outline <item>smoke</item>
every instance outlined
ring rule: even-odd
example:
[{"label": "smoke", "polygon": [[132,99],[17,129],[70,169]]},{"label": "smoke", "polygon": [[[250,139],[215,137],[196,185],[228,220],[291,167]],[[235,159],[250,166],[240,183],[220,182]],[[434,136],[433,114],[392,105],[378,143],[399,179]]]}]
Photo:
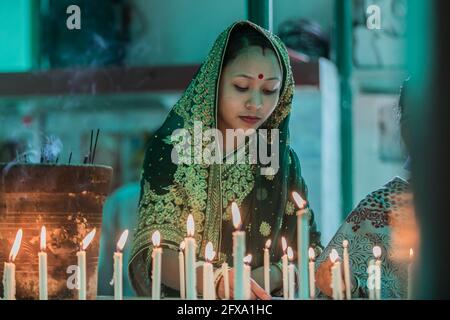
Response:
[{"label": "smoke", "polygon": [[63,149],[63,144],[61,140],[57,137],[53,135],[48,136],[50,137],[46,137],[46,139],[42,149],[41,157],[42,157],[44,162],[48,162],[53,163],[58,159],[59,155]]}]

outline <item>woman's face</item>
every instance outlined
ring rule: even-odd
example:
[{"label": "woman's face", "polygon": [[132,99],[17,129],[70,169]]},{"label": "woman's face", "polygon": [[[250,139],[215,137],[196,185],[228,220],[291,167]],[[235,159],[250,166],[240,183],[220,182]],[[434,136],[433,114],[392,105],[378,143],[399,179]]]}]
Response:
[{"label": "woman's face", "polygon": [[264,123],[274,110],[278,102],[282,81],[282,73],[276,55],[274,51],[266,48],[263,55],[263,49],[258,46],[250,46],[240,52],[236,58],[229,62],[222,71],[219,90],[218,121],[218,127],[224,135],[226,129],[256,129]]}]

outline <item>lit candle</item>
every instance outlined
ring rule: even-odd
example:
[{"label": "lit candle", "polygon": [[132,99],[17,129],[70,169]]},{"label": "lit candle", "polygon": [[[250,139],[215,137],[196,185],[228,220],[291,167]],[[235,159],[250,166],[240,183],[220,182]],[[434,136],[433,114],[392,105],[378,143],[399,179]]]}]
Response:
[{"label": "lit candle", "polygon": [[127,239],[129,231],[125,230],[120,237],[117,243],[116,247],[116,251],[113,256],[114,266],[114,274],[113,278],[114,286],[114,300],[123,300],[123,256],[122,251]]},{"label": "lit candle", "polygon": [[85,238],[82,241],[80,249],[77,253],[78,267],[78,280],[79,296],[79,300],[86,300],[87,289],[86,286],[86,251],[85,251],[91,242],[95,235],[96,229],[94,228],[91,232],[87,234]]},{"label": "lit candle", "polygon": [[283,295],[284,299],[288,299],[288,259],[286,251],[287,249],[287,243],[285,237],[282,237],[281,241],[282,243],[283,256],[282,257],[282,275],[283,291]]},{"label": "lit candle", "polygon": [[214,258],[215,254],[212,243],[208,242],[205,248],[205,258],[206,260],[203,265],[203,296],[205,300],[215,300],[214,274],[213,270],[213,266],[211,262]]},{"label": "lit candle", "polygon": [[307,256],[308,258],[309,238],[309,213],[306,204],[307,204],[297,192],[293,192],[292,195],[295,202],[298,208],[297,215],[297,249],[298,251],[297,258],[299,277],[299,284],[298,289],[299,299],[308,299],[309,292],[308,285],[308,263]]},{"label": "lit candle", "polygon": [[185,260],[186,282],[186,295],[187,299],[191,300],[195,300],[197,298],[196,283],[196,242],[194,236],[194,222],[193,217],[190,213],[187,220],[187,236],[184,240],[185,244]]},{"label": "lit candle", "polygon": [[293,256],[293,251],[291,247],[287,247],[287,255],[290,262],[288,266],[288,296],[289,300],[294,300],[295,295],[294,290],[295,292],[295,276],[294,265],[292,262],[294,255]]},{"label": "lit candle", "polygon": [[333,299],[337,300],[341,300],[343,299],[342,292],[342,277],[341,264],[338,260],[339,256],[336,250],[334,249],[333,248],[330,254],[330,259],[333,264],[332,269],[331,267],[332,281],[331,285],[333,292]]},{"label": "lit candle", "polygon": [[224,284],[225,298],[227,301],[230,297],[229,278],[228,265],[228,263],[224,262],[222,265],[222,271]]},{"label": "lit candle", "polygon": [[159,231],[155,231],[152,235],[153,250],[152,253],[152,300],[160,300],[161,288],[161,268],[162,252],[162,248],[159,247],[160,245],[161,236]]},{"label": "lit candle", "polygon": [[265,244],[264,253],[264,287],[267,294],[270,295],[270,262],[269,249],[271,244],[271,240],[269,239],[268,239]]},{"label": "lit candle", "polygon": [[244,268],[245,242],[245,232],[240,230],[241,226],[241,218],[239,210],[237,205],[234,201],[232,204],[232,213],[233,223],[236,230],[233,234],[233,253],[234,275],[234,300],[241,300],[245,299],[244,282]]},{"label": "lit candle", "polygon": [[21,228],[16,232],[16,236],[9,256],[9,261],[4,263],[3,285],[4,291],[4,300],[15,300],[16,287],[15,274],[15,266],[14,261],[18,253],[21,243],[23,233]]},{"label": "lit candle", "polygon": [[375,299],[380,301],[381,297],[381,248],[378,246],[374,246],[373,251],[373,252],[375,259]]},{"label": "lit candle", "polygon": [[345,286],[346,298],[347,300],[351,300],[351,291],[350,270],[349,258],[348,247],[348,240],[344,240],[343,243],[343,254],[344,274]]},{"label": "lit candle", "polygon": [[407,283],[408,287],[407,292],[407,299],[410,300],[412,299],[412,275],[413,259],[413,255],[414,253],[412,248],[410,248],[410,252],[409,255],[410,261],[408,265],[407,272],[407,276],[408,278]]},{"label": "lit candle", "polygon": [[38,253],[39,271],[39,300],[48,300],[48,294],[47,271],[47,253],[45,252],[46,248],[46,229],[43,225],[41,229],[40,240],[40,252]]},{"label": "lit candle", "polygon": [[244,299],[246,300],[250,300],[251,296],[251,268],[250,264],[252,259],[252,255],[250,254],[246,256],[245,256],[243,260],[244,266]]},{"label": "lit candle", "polygon": [[184,255],[185,243],[183,240],[180,244],[179,255],[179,270],[180,290],[180,296],[181,300],[186,298],[185,281],[185,266]]},{"label": "lit candle", "polygon": [[309,256],[309,283],[310,295],[310,299],[314,299],[315,297],[315,261],[314,263],[315,258],[315,254],[314,249],[310,247],[308,252]]}]

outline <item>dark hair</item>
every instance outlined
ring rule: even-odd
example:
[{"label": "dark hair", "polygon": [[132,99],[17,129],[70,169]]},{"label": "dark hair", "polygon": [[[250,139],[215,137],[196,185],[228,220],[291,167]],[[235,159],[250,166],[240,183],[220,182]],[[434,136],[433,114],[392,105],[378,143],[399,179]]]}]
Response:
[{"label": "dark hair", "polygon": [[242,50],[247,48],[251,46],[258,46],[262,48],[264,55],[265,53],[265,49],[269,49],[275,51],[272,45],[267,38],[262,35],[262,34],[252,27],[244,24],[235,26],[231,33],[230,37],[224,58],[223,63],[223,67],[224,67],[239,55]]}]

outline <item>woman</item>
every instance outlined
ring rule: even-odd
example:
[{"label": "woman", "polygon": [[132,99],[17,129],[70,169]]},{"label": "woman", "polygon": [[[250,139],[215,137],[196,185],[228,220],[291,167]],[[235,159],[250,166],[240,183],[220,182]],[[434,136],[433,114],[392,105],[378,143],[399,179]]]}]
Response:
[{"label": "woman", "polygon": [[[280,242],[283,235],[295,249],[296,225],[295,210],[291,197],[291,191],[298,191],[303,197],[307,198],[307,188],[301,176],[299,160],[289,144],[288,125],[294,86],[287,50],[278,37],[248,21],[240,21],[233,24],[220,34],[205,61],[148,146],[142,174],[138,229],[135,238],[129,270],[134,287],[139,295],[149,295],[152,245],[150,241],[152,233],[157,230],[161,231],[164,250],[162,273],[163,294],[177,296],[179,288],[177,251],[186,234],[186,221],[189,214],[193,215],[195,223],[195,237],[197,241],[197,259],[203,260],[207,242],[211,241],[217,254],[214,263],[216,269],[225,261],[232,265],[232,238],[231,203],[236,202],[239,206],[246,233],[247,251],[253,254],[251,291],[253,298],[270,299],[261,287],[263,276],[263,248],[267,238],[272,240],[271,261],[278,262],[282,254]],[[279,148],[279,169],[272,175],[261,175],[264,165],[258,160],[256,164],[249,161],[241,164],[216,163],[208,164],[195,162],[176,164],[171,157],[175,142],[172,133],[177,129],[185,129],[194,136],[197,123],[201,123],[201,130],[216,129],[226,138],[226,129],[279,129],[279,139],[275,141],[258,141],[270,148],[276,144]],[[242,154],[243,149],[248,156],[248,147],[238,141],[217,142],[226,159]],[[275,263],[271,268],[271,288],[275,291],[281,288],[281,271]],[[318,247],[319,241],[314,222],[311,217],[311,244]],[[197,289],[201,295],[202,269],[197,268]],[[218,297],[223,297],[223,281],[216,279]],[[212,142],[202,140],[202,151]],[[232,286],[233,268],[230,272],[230,285]],[[225,148],[232,143],[232,148]]]},{"label": "woman", "polygon": [[[366,196],[348,216],[317,261],[316,282],[322,294],[332,296],[330,268],[332,264],[329,258],[330,251],[334,248],[341,254],[343,247],[343,241],[348,240],[349,259],[353,275],[351,281],[352,297],[365,298],[369,297],[368,284],[368,261],[374,258],[372,250],[374,246],[379,246],[382,251],[382,267],[381,298],[386,299],[406,298],[408,289],[407,272],[407,267],[410,261],[409,256],[410,248],[415,247],[418,241],[417,229],[415,224],[412,194],[409,179],[409,157],[404,167],[408,172],[406,178],[395,177],[379,189]],[[410,131],[410,115],[404,103],[407,85],[406,80],[401,91],[399,104],[400,124],[402,139],[408,152],[411,146]]]}]

